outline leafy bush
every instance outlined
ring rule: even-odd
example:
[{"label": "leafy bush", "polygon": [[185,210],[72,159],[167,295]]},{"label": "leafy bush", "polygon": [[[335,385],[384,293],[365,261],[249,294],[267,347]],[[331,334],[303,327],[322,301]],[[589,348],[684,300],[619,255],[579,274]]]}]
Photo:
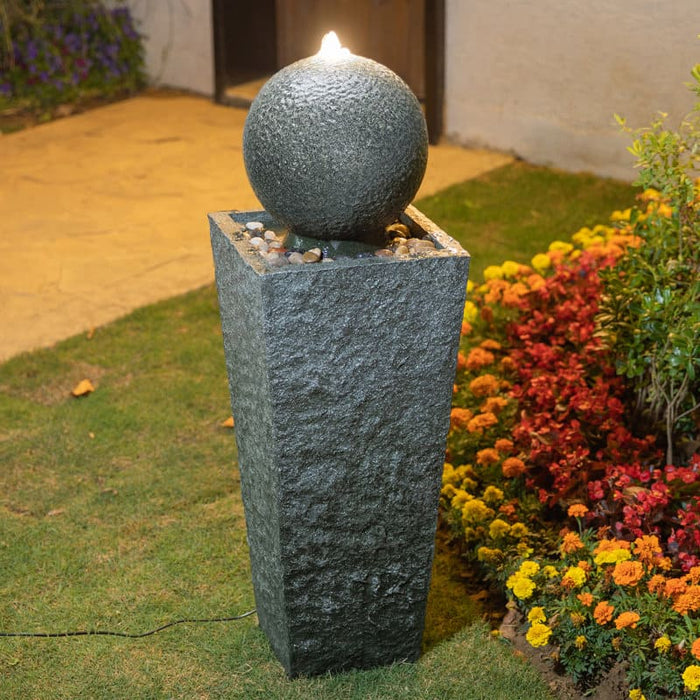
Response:
[{"label": "leafy bush", "polygon": [[[598,321],[614,354],[617,370],[630,380],[635,394],[635,424],[662,424],[667,447],[667,463],[674,463],[674,455],[696,428],[691,415],[700,405],[700,220],[698,216],[697,178],[700,161],[700,105],[700,101],[676,131],[667,128],[665,114],[658,117],[649,128],[631,131],[619,116],[621,125],[636,136],[630,151],[635,155],[640,172],[639,183],[647,190],[641,204],[648,206],[627,212],[630,230],[645,242],[631,251],[604,276],[606,292],[601,301]],[[692,71],[694,92],[700,97],[700,63]]]},{"label": "leafy bush", "polygon": [[83,95],[108,95],[138,89],[145,84],[141,39],[135,29],[127,7],[108,8],[97,0],[45,3],[34,0],[12,0],[0,5],[0,95],[6,102],[25,104],[31,107],[44,109],[73,100]]}]

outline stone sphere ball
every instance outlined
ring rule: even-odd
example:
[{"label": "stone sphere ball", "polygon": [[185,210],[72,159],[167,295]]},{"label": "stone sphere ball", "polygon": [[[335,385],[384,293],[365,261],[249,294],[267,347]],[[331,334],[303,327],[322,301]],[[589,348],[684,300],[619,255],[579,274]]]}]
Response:
[{"label": "stone sphere ball", "polygon": [[294,63],[275,74],[262,88],[250,108],[244,128],[243,145],[244,160],[250,183],[263,206],[278,222],[296,234],[329,240],[352,240],[375,234],[394,221],[415,196],[425,172],[428,153],[427,129],[420,104],[408,86],[391,70],[371,59],[350,55],[336,60],[315,56]]}]

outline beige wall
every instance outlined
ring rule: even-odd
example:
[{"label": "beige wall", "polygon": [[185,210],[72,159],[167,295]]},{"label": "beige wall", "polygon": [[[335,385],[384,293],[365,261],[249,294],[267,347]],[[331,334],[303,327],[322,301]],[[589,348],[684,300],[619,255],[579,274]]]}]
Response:
[{"label": "beige wall", "polygon": [[666,111],[677,119],[691,108],[694,96],[683,86],[690,79],[689,69],[700,60],[700,0],[447,0],[445,130],[449,138],[463,144],[485,146],[514,153],[531,162],[628,179],[633,178],[632,157],[625,151],[630,139],[620,134],[612,116],[616,112],[626,116],[631,126],[646,126],[657,111]]},{"label": "beige wall", "polygon": [[214,95],[214,72],[211,0],[127,0],[138,29],[145,36],[146,68],[149,77],[153,84],[181,88],[207,95]]}]

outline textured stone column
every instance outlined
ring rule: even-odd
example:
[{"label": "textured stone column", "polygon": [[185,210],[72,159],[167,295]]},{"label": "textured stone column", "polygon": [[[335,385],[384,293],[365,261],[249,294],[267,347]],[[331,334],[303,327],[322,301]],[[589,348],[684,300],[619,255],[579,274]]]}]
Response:
[{"label": "textured stone column", "polygon": [[469,262],[468,253],[411,206],[401,219],[420,235],[427,232],[440,251],[414,257],[338,259],[334,262],[268,268],[241,233],[247,220],[273,224],[266,212],[219,212],[209,216],[232,405],[257,609],[260,624],[288,675],[311,674],[415,660],[419,656],[433,555],[438,501]]}]

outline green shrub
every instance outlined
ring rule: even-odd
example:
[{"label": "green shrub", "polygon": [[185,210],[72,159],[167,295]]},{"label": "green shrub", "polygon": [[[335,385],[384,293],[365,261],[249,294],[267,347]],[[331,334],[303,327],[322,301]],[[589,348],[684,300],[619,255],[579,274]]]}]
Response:
[{"label": "green shrub", "polygon": [[[636,136],[629,151],[635,155],[640,172],[638,182],[645,190],[640,202],[647,208],[635,207],[629,214],[631,232],[642,240],[616,266],[603,273],[606,290],[601,303],[598,321],[615,355],[617,372],[629,378],[635,394],[635,418],[638,426],[656,425],[667,438],[667,463],[674,464],[674,450],[681,446],[684,436],[695,432],[691,414],[699,407],[700,371],[700,229],[697,170],[700,163],[700,106],[700,101],[675,132],[666,126],[666,115],[660,115],[649,128],[632,131],[621,117],[617,118],[622,127]],[[692,71],[694,92],[700,97],[700,63]]]}]

